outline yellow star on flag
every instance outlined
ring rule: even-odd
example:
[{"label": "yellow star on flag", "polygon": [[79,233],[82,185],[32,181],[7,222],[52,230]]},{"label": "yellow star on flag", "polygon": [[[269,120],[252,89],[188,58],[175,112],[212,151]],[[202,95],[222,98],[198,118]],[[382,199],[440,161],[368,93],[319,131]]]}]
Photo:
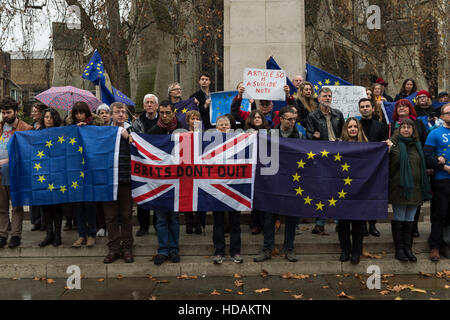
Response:
[{"label": "yellow star on flag", "polygon": [[329,201],[329,206],[336,206],[335,203],[336,205],[337,200],[334,199],[334,197],[332,197],[331,200],[327,200]]},{"label": "yellow star on flag", "polygon": [[320,201],[317,205],[316,203],[316,210],[318,210],[323,211],[324,203],[323,205]]},{"label": "yellow star on flag", "polygon": [[325,81],[325,85],[326,83],[328,85],[330,82],[329,78],[328,80],[327,78]]},{"label": "yellow star on flag", "polygon": [[71,138],[69,142],[72,146],[76,143],[76,139],[75,138]]},{"label": "yellow star on flag", "polygon": [[62,145],[63,142],[65,142],[65,140],[63,136],[62,137],[58,137],[58,143],[59,141]]},{"label": "yellow star on flag", "polygon": [[319,88],[316,84],[314,87],[315,90],[318,90]]},{"label": "yellow star on flag", "polygon": [[38,172],[39,170],[40,169],[43,167],[39,164],[41,163],[35,163],[34,170],[35,168]]},{"label": "yellow star on flag", "polygon": [[304,199],[305,203],[303,204],[307,204],[311,205],[311,202],[313,199],[309,197],[309,195],[305,198]]},{"label": "yellow star on flag", "polygon": [[178,109],[174,109],[174,112],[177,113]]},{"label": "yellow star on flag", "polygon": [[339,81],[336,81],[334,85],[339,86],[340,85]]},{"label": "yellow star on flag", "polygon": [[61,186],[59,191],[63,193],[64,195],[64,192],[68,191],[67,190],[66,186]]},{"label": "yellow star on flag", "polygon": [[187,111],[187,109],[185,107],[182,111],[182,113],[186,113]]},{"label": "yellow star on flag", "polygon": [[299,195],[300,193],[301,197],[304,190],[299,186],[299,188],[294,190],[296,191],[296,195]]},{"label": "yellow star on flag", "polygon": [[39,176],[38,181],[42,183],[43,183],[43,181],[47,180],[43,177],[45,176]]},{"label": "yellow star on flag", "polygon": [[80,178],[84,178],[84,172],[82,171],[80,171]]},{"label": "yellow star on flag", "polygon": [[336,154],[338,155],[334,155],[335,159],[335,161],[341,161],[341,157],[343,157],[339,154],[341,153]]},{"label": "yellow star on flag", "polygon": [[346,177],[348,178],[344,179],[345,183],[345,185],[348,185],[346,184],[351,185],[352,178],[351,180],[350,177]]},{"label": "yellow star on flag", "polygon": [[46,141],[46,147],[51,148],[53,145],[51,141]]},{"label": "yellow star on flag", "polygon": [[342,166],[342,171],[347,171],[348,173],[348,168],[350,168],[350,167],[346,162],[345,164],[340,166]]},{"label": "yellow star on flag", "polygon": [[345,198],[345,195],[348,193],[344,192],[343,188],[341,192],[338,192],[339,196],[339,198]]},{"label": "yellow star on flag", "polygon": [[308,157],[308,159],[314,159],[314,156],[317,154],[312,153],[312,151],[309,152],[311,153],[307,153]]},{"label": "yellow star on flag", "polygon": [[71,188],[72,186],[75,190],[78,186],[79,188],[78,182],[79,181],[72,181],[72,183]]},{"label": "yellow star on flag", "polygon": [[318,84],[321,86],[324,84],[320,81],[318,81]]},{"label": "yellow star on flag", "polygon": [[55,190],[54,184],[49,184],[48,187],[49,190],[52,191],[53,191],[54,188]]},{"label": "yellow star on flag", "polygon": [[81,146],[79,146],[78,150],[81,154],[83,151],[83,147]]},{"label": "yellow star on flag", "polygon": [[84,158],[82,158],[82,159],[82,163],[84,166],[85,162]]},{"label": "yellow star on flag", "polygon": [[45,156],[43,151],[38,151],[37,157],[40,157],[40,159],[44,156]]},{"label": "yellow star on flag", "polygon": [[305,163],[306,164],[303,160],[299,160],[301,161],[297,162],[298,166],[298,168],[304,168]]},{"label": "yellow star on flag", "polygon": [[328,154],[331,152],[329,152],[324,149],[325,150],[321,151],[322,157],[328,157]]},{"label": "yellow star on flag", "polygon": [[299,178],[302,176],[300,176],[296,173],[295,175],[292,175],[294,183],[296,181],[300,182],[299,181]]}]

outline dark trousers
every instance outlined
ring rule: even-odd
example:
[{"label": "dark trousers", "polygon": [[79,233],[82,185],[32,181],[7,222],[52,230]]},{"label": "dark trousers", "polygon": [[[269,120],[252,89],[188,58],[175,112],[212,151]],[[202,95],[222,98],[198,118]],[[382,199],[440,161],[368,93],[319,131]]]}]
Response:
[{"label": "dark trousers", "polygon": [[73,225],[77,226],[77,212],[75,206],[72,204],[74,203],[66,203],[61,205],[62,210],[63,214],[66,218],[66,221],[72,223],[73,220]]},{"label": "dark trousers", "polygon": [[33,206],[31,207],[30,208],[30,220],[31,224],[35,225],[44,226],[45,224],[45,220],[44,211],[42,207],[43,206]]},{"label": "dark trousers", "polygon": [[140,227],[140,228],[144,229],[148,231],[149,230],[150,222],[150,210],[146,210],[141,207],[138,204],[137,209],[137,217]]},{"label": "dark trousers", "polygon": [[264,219],[265,221],[264,212],[262,211],[256,210],[252,210],[251,213],[251,223],[250,227],[253,228],[257,228],[260,230],[262,230],[264,226]]},{"label": "dark trousers", "polygon": [[[216,211],[212,213],[214,217],[213,232],[213,241],[215,249],[215,255],[220,255],[225,256],[225,212],[216,212]],[[240,211],[232,211],[227,215],[229,215],[230,235],[230,257],[240,253],[241,246],[241,242],[240,215]]]},{"label": "dark trousers", "polygon": [[[363,225],[366,221],[356,220],[338,220],[338,235],[340,243],[341,249],[344,252],[352,252],[352,254],[357,254],[362,255],[363,237]],[[350,223],[352,230],[350,232]],[[351,239],[349,238],[351,234]]]},{"label": "dark trousers", "polygon": [[438,249],[444,245],[443,240],[443,230],[446,225],[446,223],[450,218],[448,217],[450,213],[450,179],[443,180],[435,180],[432,185],[433,189],[432,207],[431,214],[431,232],[428,239],[428,242],[430,249]]},{"label": "dark trousers", "polygon": [[185,223],[187,227],[190,226],[191,228],[194,227],[205,226],[206,222],[206,213],[204,212],[186,212],[184,213],[185,219]]},{"label": "dark trousers", "polygon": [[[266,212],[264,214],[265,218],[264,229],[263,228],[264,238],[264,250],[268,251],[272,251],[275,245],[275,222],[279,217],[279,215]],[[299,217],[285,215],[285,231],[283,249],[288,250],[294,249],[294,245],[296,229],[296,226],[299,220]]]},{"label": "dark trousers", "polygon": [[80,202],[72,204],[77,212],[77,216],[78,220],[77,229],[80,237],[84,238],[89,237],[95,238],[97,229],[96,228],[96,204],[93,202]]},{"label": "dark trousers", "polygon": [[[133,245],[132,224],[132,206],[131,187],[131,183],[125,183],[119,182],[117,200],[108,202],[103,202],[104,213],[105,213],[106,226],[108,234],[108,247],[111,253],[120,253],[122,249],[131,250]],[[121,225],[119,228],[119,218]]]},{"label": "dark trousers", "polygon": [[61,232],[61,228],[62,220],[63,213],[61,205],[43,205],[45,206],[40,206],[42,211],[45,216],[45,218],[46,226],[47,230],[53,230],[56,232]]},{"label": "dark trousers", "polygon": [[102,229],[106,229],[105,215],[104,213],[103,204],[102,202],[98,202],[97,204],[96,202],[96,211],[97,209],[96,220],[97,230]]}]

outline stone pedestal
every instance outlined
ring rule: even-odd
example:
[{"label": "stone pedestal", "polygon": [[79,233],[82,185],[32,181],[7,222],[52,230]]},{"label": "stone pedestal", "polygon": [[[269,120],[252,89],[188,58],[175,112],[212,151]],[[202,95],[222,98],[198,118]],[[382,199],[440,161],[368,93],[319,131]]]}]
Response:
[{"label": "stone pedestal", "polygon": [[234,90],[238,82],[242,81],[244,67],[265,68],[266,61],[271,54],[281,67],[285,70],[290,78],[297,74],[305,75],[306,60],[305,45],[305,33],[304,0],[224,0],[224,90]]}]

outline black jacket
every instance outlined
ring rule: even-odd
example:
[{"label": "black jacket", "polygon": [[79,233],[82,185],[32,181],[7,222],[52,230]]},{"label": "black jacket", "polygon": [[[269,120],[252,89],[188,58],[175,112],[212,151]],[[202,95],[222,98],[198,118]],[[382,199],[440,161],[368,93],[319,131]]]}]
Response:
[{"label": "black jacket", "polygon": [[135,132],[149,134],[149,133],[153,126],[155,126],[159,118],[158,116],[153,119],[152,120],[147,118],[145,110],[132,124]]},{"label": "black jacket", "polygon": [[[317,140],[313,135],[315,131],[320,131],[320,140],[329,140],[328,135],[327,122],[325,117],[319,107],[319,109],[308,114],[307,119],[307,128],[306,128],[308,139],[313,140]],[[340,137],[343,126],[345,122],[342,112],[334,108],[330,108],[331,112],[331,122],[336,138]]]},{"label": "black jacket", "polygon": [[[159,135],[166,134],[170,134],[173,132],[169,132],[163,131],[156,123],[151,129],[149,132],[149,134],[155,134]],[[175,130],[178,129],[184,129],[184,126],[177,120],[177,125]]]},{"label": "black jacket", "polygon": [[372,118],[373,119],[361,119],[360,122],[362,126],[364,132],[369,142],[379,142],[387,140],[388,133],[388,129],[386,125]]},{"label": "black jacket", "polygon": [[205,103],[207,99],[204,92],[201,89],[191,95],[190,98],[195,98],[199,101],[199,105],[198,105],[202,120],[205,131],[213,127],[211,124],[210,119],[210,110],[211,104],[209,108],[205,108]]}]

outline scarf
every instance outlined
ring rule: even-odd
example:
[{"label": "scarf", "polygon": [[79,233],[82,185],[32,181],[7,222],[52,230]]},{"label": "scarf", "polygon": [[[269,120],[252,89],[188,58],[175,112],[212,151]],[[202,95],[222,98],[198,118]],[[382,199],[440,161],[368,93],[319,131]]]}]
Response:
[{"label": "scarf", "polygon": [[[406,143],[414,142],[413,138],[409,138],[403,137],[399,135],[398,140],[399,147],[400,151],[400,186],[404,195],[406,199],[410,199],[410,194],[414,187],[413,178],[407,150]],[[415,146],[419,154],[421,163],[420,167],[421,175],[421,184],[422,200],[426,200],[431,199],[431,195],[430,191],[431,187],[426,172],[425,161],[420,141],[416,141]]]},{"label": "scarf", "polygon": [[162,122],[162,118],[160,116],[158,119],[157,126],[167,133],[170,133],[174,131],[177,127],[177,120],[175,116],[171,122],[167,124],[166,124]]}]

